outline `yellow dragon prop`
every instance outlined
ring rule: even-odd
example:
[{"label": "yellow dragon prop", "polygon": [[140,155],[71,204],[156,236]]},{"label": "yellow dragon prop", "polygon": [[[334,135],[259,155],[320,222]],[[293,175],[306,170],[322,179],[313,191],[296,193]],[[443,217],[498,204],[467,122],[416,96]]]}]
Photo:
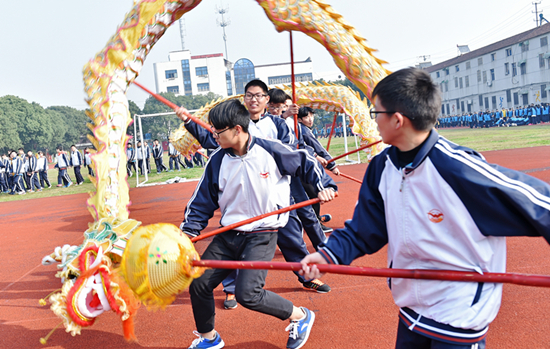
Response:
[{"label": "yellow dragon prop", "polygon": [[[181,268],[176,272],[167,272],[173,265],[199,258],[191,243],[182,238],[178,228],[168,224],[159,224],[143,227],[136,221],[129,218],[129,187],[127,182],[125,146],[128,140],[127,127],[131,121],[126,93],[129,86],[139,73],[148,53],[170,25],[199,4],[201,0],[137,0],[115,34],[98,54],[85,65],[83,72],[91,122],[89,126],[94,136],[90,138],[97,151],[91,156],[97,179],[92,179],[97,191],[88,199],[88,208],[94,219],[85,233],[83,245],[61,247],[43,259],[44,264],[59,262],[61,271],[56,274],[63,283],[62,290],[50,297],[52,311],[62,319],[65,329],[73,335],[79,334],[81,328],[93,324],[95,318],[105,311],[112,310],[122,317],[125,339],[134,340],[132,318],[139,305],[138,298],[147,305],[166,305],[196,277],[201,274],[199,269]],[[323,0],[256,0],[278,31],[302,31],[326,47],[343,73],[368,96],[377,82],[389,72],[381,66],[384,62],[372,56],[373,50],[366,45],[365,39]],[[323,86],[308,86],[310,96],[320,95]],[[369,127],[357,122],[366,136],[371,135]],[[317,103],[304,93],[299,98]],[[358,115],[352,110],[348,110],[349,115]],[[47,337],[40,341],[46,343]]]}]

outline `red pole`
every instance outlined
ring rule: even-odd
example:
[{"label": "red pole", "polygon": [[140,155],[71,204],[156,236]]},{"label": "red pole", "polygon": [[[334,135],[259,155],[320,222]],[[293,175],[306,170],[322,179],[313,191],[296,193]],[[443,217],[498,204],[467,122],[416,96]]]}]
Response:
[{"label": "red pole", "polygon": [[336,112],[334,117],[331,129],[331,132],[330,132],[328,141],[326,149],[328,151],[329,149],[332,136],[334,134],[334,130],[338,113]]},{"label": "red pole", "polygon": [[315,198],[299,203],[267,213],[254,217],[235,223],[229,225],[215,230],[211,232],[197,236],[191,239],[192,243],[224,232],[259,220],[270,216],[287,212],[296,209],[314,204],[320,202],[320,198]]},{"label": "red pole", "polygon": [[[328,265],[316,265],[320,272],[325,273],[379,277],[437,280],[464,282],[474,282],[505,283],[528,286],[546,287],[550,287],[550,276],[540,275],[533,275],[513,273],[488,273],[480,274],[472,272],[444,270],[397,269],[358,267],[326,264]],[[223,269],[252,269],[285,270],[298,271],[302,269],[301,264],[296,262],[292,263],[287,262],[245,261],[199,260],[201,261],[193,261],[193,266]]]},{"label": "red pole", "polygon": [[[292,31],[290,31],[290,45],[291,71],[292,93],[292,97],[293,103],[296,103],[296,91],[295,80],[294,63],[293,44],[293,40]],[[297,140],[299,140],[297,115],[295,113],[294,117],[294,121],[295,133]],[[298,143],[297,145],[297,149],[299,147]]]},{"label": "red pole", "polygon": [[349,179],[358,183],[360,184],[364,183],[362,181],[351,176],[344,174],[340,172],[340,176],[344,177],[345,178]]},{"label": "red pole", "polygon": [[379,140],[379,141],[373,142],[361,147],[343,154],[333,158],[327,161],[327,163],[329,163],[337,160],[346,156],[357,152],[373,146],[383,141]]},{"label": "red pole", "polygon": [[[134,84],[142,89],[149,94],[162,103],[166,105],[175,111],[180,107],[161,96],[153,92],[139,83],[135,81],[133,81]],[[210,132],[212,132],[211,127],[210,125],[197,118],[193,116],[189,113],[188,112],[184,114],[194,122],[201,126]]]}]

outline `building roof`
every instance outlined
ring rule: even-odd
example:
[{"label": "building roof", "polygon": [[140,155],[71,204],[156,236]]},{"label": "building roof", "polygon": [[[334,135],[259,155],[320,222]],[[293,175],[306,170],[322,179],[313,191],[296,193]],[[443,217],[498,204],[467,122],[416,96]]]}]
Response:
[{"label": "building roof", "polygon": [[427,72],[431,73],[441,69],[447,67],[490,53],[517,43],[526,41],[530,39],[550,32],[550,23],[548,23],[497,42],[462,55],[440,63],[436,64],[425,69]]}]

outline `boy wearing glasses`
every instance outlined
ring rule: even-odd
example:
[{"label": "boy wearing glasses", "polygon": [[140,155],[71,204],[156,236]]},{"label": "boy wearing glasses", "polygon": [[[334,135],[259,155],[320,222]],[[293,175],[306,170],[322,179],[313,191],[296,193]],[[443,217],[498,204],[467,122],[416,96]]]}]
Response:
[{"label": "boy wearing glasses", "polygon": [[[265,113],[266,106],[270,100],[267,90],[267,85],[259,79],[248,82],[245,88],[244,104],[249,112],[249,126],[248,131],[252,136],[278,140],[295,148],[296,142],[294,134],[280,117]],[[309,253],[302,235],[303,227],[295,211],[291,211],[287,225],[279,229],[278,244],[286,261],[293,262],[299,262]],[[219,146],[212,134],[198,125],[186,119],[184,107],[176,111],[179,118],[185,122],[186,129],[196,138],[203,148],[211,150],[218,148]],[[295,271],[299,281],[305,289],[311,290],[320,293],[326,293],[331,290],[330,286],[317,279],[305,279]],[[232,274],[224,282],[224,292],[228,295],[224,304],[225,309],[233,309],[237,307],[237,302],[234,297],[235,292],[234,279],[236,274]],[[324,239],[319,238],[319,243],[313,242],[316,248]],[[222,130],[217,133],[226,131]]]},{"label": "boy wearing glasses", "polygon": [[[436,269],[475,272],[505,272],[506,254],[505,236],[543,236],[550,241],[550,185],[522,173],[486,163],[484,157],[473,150],[455,144],[438,135],[433,126],[441,109],[441,98],[439,90],[427,72],[414,68],[407,68],[391,74],[378,83],[372,94],[375,106],[370,115],[375,118],[383,141],[391,146],[373,159],[367,169],[352,220],[333,233],[319,252],[308,256],[302,261],[303,273],[309,277],[320,277],[317,267],[307,265],[332,263],[347,264],[366,254],[373,254],[388,243],[388,267],[402,269]],[[430,348],[434,349],[465,348],[484,348],[489,325],[499,312],[503,284],[406,279],[395,278],[388,281],[395,302],[400,308],[396,348]]]},{"label": "boy wearing glasses", "polygon": [[[189,237],[195,237],[206,227],[215,210],[219,208],[222,213],[220,224],[225,226],[290,205],[290,177],[298,176],[318,189],[318,197],[323,202],[331,201],[335,196],[336,186],[330,177],[320,170],[316,160],[303,150],[295,150],[276,141],[255,137],[247,132],[250,125],[249,112],[238,100],[229,100],[215,107],[209,113],[214,138],[220,147],[212,154],[201,179],[185,211],[185,218],[180,227]],[[286,348],[301,348],[307,340],[315,317],[314,313],[303,307],[298,308],[289,301],[270,291],[264,290],[266,270],[240,270],[235,279],[237,301],[246,308],[273,316],[283,320],[290,319],[290,324],[287,329],[290,333]],[[289,213],[268,217],[215,236],[201,258],[207,260],[226,260],[271,261],[274,255],[278,237],[278,230],[287,224]],[[223,269],[207,269],[203,275],[192,282],[189,289],[194,316],[199,336],[189,348],[221,348],[225,345],[215,328],[215,305],[213,291],[233,270]]]}]

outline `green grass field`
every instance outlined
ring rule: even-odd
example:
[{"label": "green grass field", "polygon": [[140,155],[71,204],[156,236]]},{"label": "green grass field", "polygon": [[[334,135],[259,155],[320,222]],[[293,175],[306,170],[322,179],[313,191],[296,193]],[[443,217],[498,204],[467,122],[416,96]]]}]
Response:
[{"label": "green grass field", "polygon": [[[440,129],[439,133],[451,141],[476,150],[480,152],[538,146],[550,145],[550,124],[502,128],[476,129],[463,128],[459,129]],[[14,195],[0,194],[0,202],[82,193],[96,191],[87,176],[87,169],[83,167],[82,172],[85,179],[84,185],[78,186],[74,185],[68,188],[56,187],[58,170],[49,170],[48,176],[52,184],[52,189],[45,189],[41,192],[29,193],[25,195]],[[191,179],[201,177],[204,168],[195,168],[157,174],[152,160],[152,170],[148,183],[160,183],[175,177]],[[329,151],[333,157],[345,153],[344,138],[332,138]],[[351,163],[358,160],[358,154],[356,153],[345,158],[338,160],[337,164]],[[348,152],[356,148],[354,138],[348,136]],[[136,180],[135,176],[127,179],[132,188],[136,186]],[[362,163],[368,159],[362,150],[359,154]],[[322,145],[326,147],[329,138],[319,139]],[[75,183],[73,169],[67,171]],[[168,156],[165,154],[164,163],[168,168]],[[140,183],[144,178],[140,177]]]}]

